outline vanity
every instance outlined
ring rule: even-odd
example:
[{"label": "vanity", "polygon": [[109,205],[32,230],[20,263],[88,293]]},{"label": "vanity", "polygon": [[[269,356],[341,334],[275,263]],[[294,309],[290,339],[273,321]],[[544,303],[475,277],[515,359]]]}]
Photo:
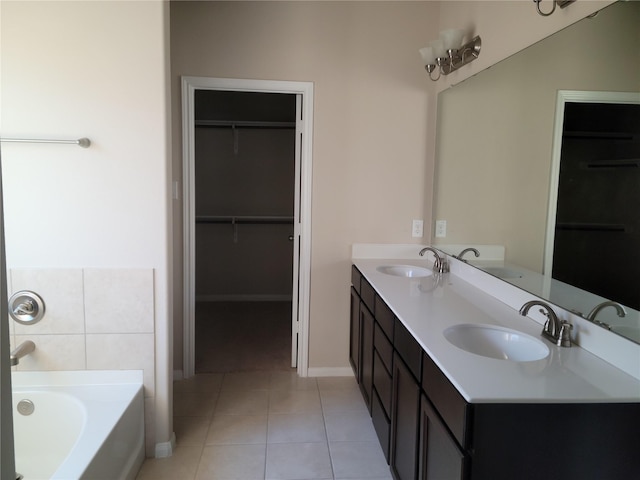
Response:
[{"label": "vanity", "polygon": [[394,257],[357,255],[355,246],[351,272],[350,361],[383,451],[395,480],[428,480],[615,479],[640,478],[640,381],[575,344],[571,349],[556,346],[541,336],[542,326],[532,308],[532,318],[519,315],[517,310],[479,288],[463,271],[474,268],[451,258],[452,273],[433,274],[430,261],[418,256],[420,245],[413,245]]}]

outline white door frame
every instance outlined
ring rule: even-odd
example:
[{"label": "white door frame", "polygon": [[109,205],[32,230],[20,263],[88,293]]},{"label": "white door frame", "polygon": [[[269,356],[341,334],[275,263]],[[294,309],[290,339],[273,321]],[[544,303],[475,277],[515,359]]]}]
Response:
[{"label": "white door frame", "polygon": [[308,376],[308,350],[311,244],[312,143],[313,121],[313,82],[303,82],[256,80],[182,76],[182,90],[183,187],[183,374],[185,379],[195,374],[195,121],[195,91],[203,89],[245,92],[280,93],[301,95],[302,101],[301,118],[296,120],[297,127],[302,133],[302,138],[296,140],[300,156],[300,173],[296,181],[300,187],[296,189],[296,206],[299,206],[299,214],[294,217],[294,234],[299,240],[299,265],[298,272],[294,271],[294,292],[297,292],[298,333],[297,350],[297,374],[304,377]]},{"label": "white door frame", "polygon": [[570,102],[581,103],[640,104],[640,94],[636,92],[577,91],[569,90],[558,90],[557,95],[554,130],[549,195],[549,203],[545,243],[544,270],[545,277],[550,279],[552,275],[553,258],[555,238],[555,226],[557,210],[557,203],[561,155],[564,121],[565,104]]}]

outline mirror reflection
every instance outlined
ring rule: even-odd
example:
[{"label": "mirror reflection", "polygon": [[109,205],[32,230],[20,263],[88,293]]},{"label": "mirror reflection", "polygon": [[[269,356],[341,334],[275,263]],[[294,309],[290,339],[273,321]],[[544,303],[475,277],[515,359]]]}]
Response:
[{"label": "mirror reflection", "polygon": [[[631,135],[635,143],[620,147],[620,141],[608,148],[612,154],[592,156],[600,147],[577,145],[576,135],[591,128],[584,106],[581,102],[566,118],[578,118],[582,123],[575,127],[569,144],[563,137],[564,108],[557,115],[559,92],[564,92],[571,101],[588,93],[616,92],[635,103],[628,122],[613,121],[620,113],[594,112],[606,129],[616,123],[627,130],[630,124],[638,125],[638,104],[640,100],[640,58],[637,52],[640,45],[640,2],[618,2],[534,45],[440,94],[438,100],[438,134],[434,220],[446,222],[446,229],[437,229],[432,244],[452,255],[458,255],[463,248],[471,246],[480,249],[480,257],[467,253],[464,260],[562,307],[576,312],[640,344],[640,317],[636,301],[640,301],[640,290],[631,268],[640,266],[638,231],[640,179],[638,133]],[[615,177],[605,186],[558,187],[562,148],[578,150],[578,170],[590,169],[600,175]],[[587,204],[586,213],[624,211],[628,218],[575,217],[567,220],[564,206],[558,213],[558,199],[578,198],[578,204]],[[591,237],[584,247],[577,244],[576,234]],[[624,242],[617,241],[620,227],[636,237],[627,235]],[[575,274],[558,273],[562,264]],[[580,175],[570,175],[569,182],[580,182]],[[605,226],[604,231],[593,232],[593,226]],[[555,241],[564,244],[554,254]],[[567,167],[561,167],[566,178]],[[626,315],[619,316],[622,307]]]}]

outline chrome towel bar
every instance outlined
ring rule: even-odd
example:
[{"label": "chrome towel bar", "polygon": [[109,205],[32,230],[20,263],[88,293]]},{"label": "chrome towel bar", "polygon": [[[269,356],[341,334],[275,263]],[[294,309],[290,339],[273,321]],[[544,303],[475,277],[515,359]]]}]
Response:
[{"label": "chrome towel bar", "polygon": [[91,145],[91,141],[87,138],[84,137],[76,140],[66,140],[44,139],[34,139],[12,138],[0,138],[0,142],[27,143],[41,143],[64,144],[74,144],[79,146],[83,148],[87,148]]}]

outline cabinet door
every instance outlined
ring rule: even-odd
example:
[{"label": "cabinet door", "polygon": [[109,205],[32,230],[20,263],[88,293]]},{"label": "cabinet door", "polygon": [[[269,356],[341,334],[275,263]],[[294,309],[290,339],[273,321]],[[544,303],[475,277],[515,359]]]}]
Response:
[{"label": "cabinet door", "polygon": [[420,397],[420,389],[419,385],[408,368],[396,352],[394,356],[393,367],[392,414],[391,423],[392,432],[391,437],[392,450],[391,455],[391,466],[396,480],[416,480],[418,471],[418,460],[417,456],[418,446],[418,436]]},{"label": "cabinet door", "polygon": [[350,346],[349,359],[353,369],[357,382],[360,383],[360,347],[359,349],[360,342],[360,298],[355,288],[351,286],[351,299],[350,322]]},{"label": "cabinet door", "polygon": [[390,421],[387,416],[374,384],[374,386],[372,394],[371,411],[373,425],[377,435],[385,457],[387,464],[389,464],[390,436]]},{"label": "cabinet door", "polygon": [[360,334],[361,338],[360,347],[360,368],[361,382],[360,387],[370,413],[371,411],[371,399],[373,380],[373,346],[374,324],[374,317],[365,304],[361,302],[360,309]]},{"label": "cabinet door", "polygon": [[467,479],[466,466],[466,458],[425,395],[421,398],[420,419],[419,480],[463,480]]}]

